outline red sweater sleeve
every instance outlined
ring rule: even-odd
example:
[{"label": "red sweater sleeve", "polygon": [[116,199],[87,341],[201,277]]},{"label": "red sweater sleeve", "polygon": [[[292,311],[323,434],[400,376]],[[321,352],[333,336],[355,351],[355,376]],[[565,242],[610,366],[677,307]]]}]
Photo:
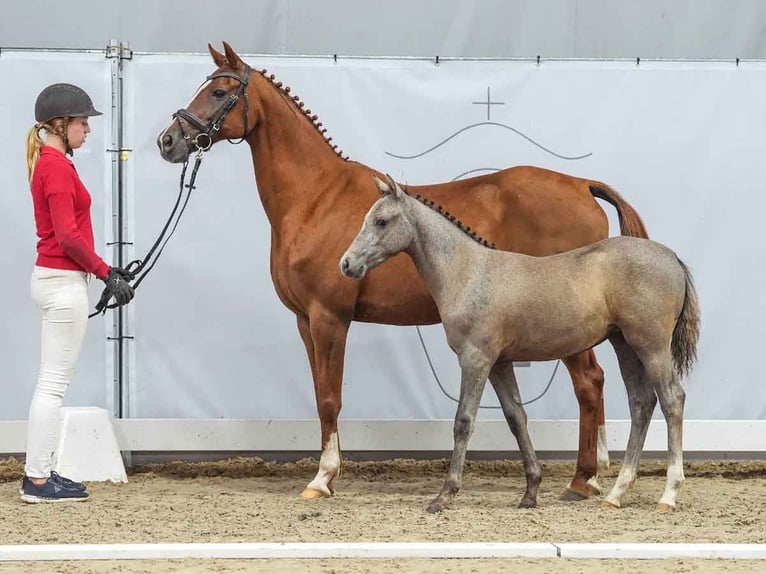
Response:
[{"label": "red sweater sleeve", "polygon": [[52,185],[53,189],[47,195],[47,199],[55,236],[59,244],[66,254],[88,272],[94,274],[99,278],[105,278],[109,272],[109,267],[96,253],[83,238],[78,228],[75,217],[74,196],[74,190]]}]

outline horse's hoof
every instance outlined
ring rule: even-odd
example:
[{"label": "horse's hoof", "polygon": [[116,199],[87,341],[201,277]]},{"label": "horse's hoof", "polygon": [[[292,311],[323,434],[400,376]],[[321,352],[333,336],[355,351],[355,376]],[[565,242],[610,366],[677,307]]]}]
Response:
[{"label": "horse's hoof", "polygon": [[611,509],[619,509],[622,507],[618,504],[616,504],[611,502],[605,499],[602,503],[602,508]]},{"label": "horse's hoof", "polygon": [[535,500],[530,500],[522,499],[518,505],[519,510],[520,509],[524,509],[533,508],[537,507],[537,504]]},{"label": "horse's hoof", "polygon": [[329,493],[325,493],[319,490],[312,488],[308,487],[303,490],[300,496],[304,499],[309,500],[316,500],[329,497],[330,495]]},{"label": "horse's hoof", "polygon": [[675,506],[674,506],[661,502],[657,504],[657,511],[660,512],[674,512],[675,510]]},{"label": "horse's hoof", "polygon": [[588,499],[590,495],[575,491],[570,488],[566,488],[560,496],[560,500],[568,502],[576,502]]},{"label": "horse's hoof", "polygon": [[443,509],[444,505],[438,502],[434,501],[429,504],[427,508],[427,512],[434,514],[440,513]]}]

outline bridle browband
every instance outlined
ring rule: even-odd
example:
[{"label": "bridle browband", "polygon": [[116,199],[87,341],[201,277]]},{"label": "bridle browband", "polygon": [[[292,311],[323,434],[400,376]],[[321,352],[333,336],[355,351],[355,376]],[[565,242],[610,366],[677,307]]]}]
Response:
[{"label": "bridle browband", "polygon": [[[249,105],[247,89],[251,69],[246,63],[242,76],[229,72],[222,72],[208,76],[206,81],[223,77],[237,79],[240,85],[235,93],[231,94],[221,108],[206,122],[185,109],[179,109],[172,117],[179,120],[179,127],[190,150],[194,146],[197,152],[189,183],[185,183],[185,177],[188,165],[188,157],[184,162],[181,174],[179,194],[170,216],[157,239],[143,260],[136,259],[124,266],[132,282],[135,278],[133,289],[137,288],[154,266],[170,238],[174,233],[190,198],[198,170],[201,164],[203,153],[210,149],[213,143],[212,134],[218,131],[229,112],[236,106],[240,96],[244,96],[244,121],[243,134],[239,141],[228,140],[236,144],[242,143],[248,135],[248,109]],[[105,288],[95,310],[88,318],[105,313],[107,309],[114,309],[120,305],[108,303],[112,296]],[[193,139],[184,129],[181,118],[200,131]]]},{"label": "bridle browband", "polygon": [[[221,72],[207,76],[206,81],[221,78],[231,78],[239,81],[239,86],[236,92],[230,95],[218,111],[206,122],[184,108],[178,110],[171,116],[178,121],[180,129],[189,148],[195,146],[197,150],[206,151],[213,145],[212,135],[219,130],[229,112],[235,107],[240,97],[244,97],[243,115],[244,119],[243,134],[239,141],[228,140],[232,143],[242,143],[248,135],[248,111],[249,105],[247,88],[251,69],[246,63],[241,76],[233,72]],[[193,139],[184,129],[182,119],[195,127],[199,132]]]}]

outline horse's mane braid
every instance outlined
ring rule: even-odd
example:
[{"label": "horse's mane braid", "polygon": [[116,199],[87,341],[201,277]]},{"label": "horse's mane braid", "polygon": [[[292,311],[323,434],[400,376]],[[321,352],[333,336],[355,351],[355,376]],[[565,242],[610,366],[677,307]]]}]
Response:
[{"label": "horse's mane braid", "polygon": [[436,204],[433,200],[417,195],[413,195],[408,192],[406,193],[427,207],[440,214],[472,239],[485,247],[492,249],[496,249],[496,244],[488,241],[477,235],[476,231],[467,226],[444,209],[442,205]]},{"label": "horse's mane braid", "polygon": [[326,135],[326,128],[322,128],[323,123],[318,120],[318,116],[312,113],[311,109],[306,109],[305,104],[297,95],[291,95],[291,87],[283,85],[282,81],[275,81],[275,74],[269,74],[265,68],[258,71],[265,78],[275,87],[288,97],[301,113],[305,115],[320,134],[325,141],[340,158],[344,160],[348,160],[350,156],[344,155],[342,151],[338,149],[338,145],[331,144],[333,138]]}]

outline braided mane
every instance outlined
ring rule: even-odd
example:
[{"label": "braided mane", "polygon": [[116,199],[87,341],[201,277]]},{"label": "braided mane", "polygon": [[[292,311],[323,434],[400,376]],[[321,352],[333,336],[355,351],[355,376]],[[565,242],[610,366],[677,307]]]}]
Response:
[{"label": "braided mane", "polygon": [[454,225],[472,239],[485,247],[492,249],[496,249],[496,244],[488,241],[477,235],[476,231],[467,226],[448,212],[442,206],[427,198],[423,197],[418,194],[414,195],[410,194],[405,187],[404,191],[411,197],[412,197],[427,207],[443,216]]},{"label": "braided mane", "polygon": [[[305,103],[296,95],[291,95],[291,88],[285,85],[280,81],[276,81],[275,75],[268,73],[267,69],[256,70],[277,89],[281,91],[296,108],[301,113],[309,120],[325,141],[339,157],[345,161],[349,161],[349,155],[344,156],[342,151],[338,149],[338,144],[332,145],[332,138],[326,135],[327,130],[323,127],[323,123],[318,120],[318,116],[305,107]],[[440,214],[444,217],[469,237],[481,245],[491,249],[496,249],[496,245],[484,239],[468,226],[445,210],[442,205],[437,205],[434,201],[418,195],[412,195],[404,189],[406,193],[427,207]]]},{"label": "braided mane", "polygon": [[338,149],[338,144],[332,145],[332,138],[326,135],[327,129],[322,127],[323,123],[318,120],[318,116],[310,110],[305,108],[305,103],[296,95],[291,95],[291,88],[285,85],[280,81],[275,81],[275,75],[270,73],[265,69],[253,70],[258,72],[276,88],[282,92],[287,98],[297,109],[301,113],[311,122],[314,127],[322,136],[324,140],[341,159],[348,161],[350,156],[346,155],[344,156],[342,151]]}]

